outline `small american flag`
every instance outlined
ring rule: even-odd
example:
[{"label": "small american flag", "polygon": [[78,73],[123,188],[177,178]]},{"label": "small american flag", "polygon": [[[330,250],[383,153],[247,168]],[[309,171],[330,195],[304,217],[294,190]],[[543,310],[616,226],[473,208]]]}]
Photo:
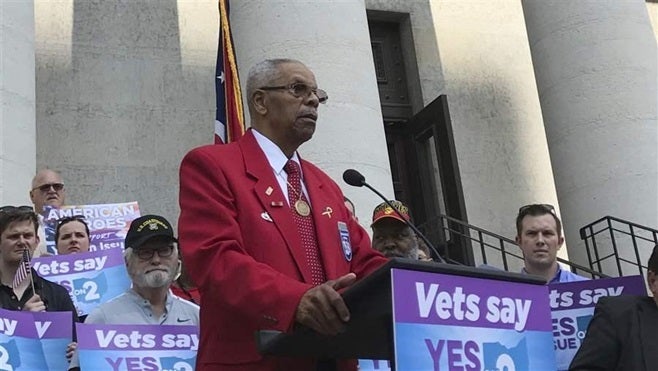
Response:
[{"label": "small american flag", "polygon": [[17,288],[30,274],[31,269],[30,260],[30,255],[27,248],[23,250],[23,255],[22,260],[17,270],[12,283],[12,288]]}]

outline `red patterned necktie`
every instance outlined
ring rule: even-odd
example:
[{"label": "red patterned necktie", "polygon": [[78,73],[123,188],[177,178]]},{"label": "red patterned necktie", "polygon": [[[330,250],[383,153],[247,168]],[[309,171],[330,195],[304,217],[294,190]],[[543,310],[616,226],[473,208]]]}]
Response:
[{"label": "red patterned necktie", "polygon": [[313,285],[320,285],[326,281],[323,265],[321,260],[317,243],[315,228],[313,219],[311,214],[304,216],[299,213],[294,206],[297,201],[302,201],[308,204],[308,200],[302,191],[299,165],[294,160],[289,160],[284,167],[288,177],[288,198],[292,213],[304,248],[307,261],[311,271]]}]

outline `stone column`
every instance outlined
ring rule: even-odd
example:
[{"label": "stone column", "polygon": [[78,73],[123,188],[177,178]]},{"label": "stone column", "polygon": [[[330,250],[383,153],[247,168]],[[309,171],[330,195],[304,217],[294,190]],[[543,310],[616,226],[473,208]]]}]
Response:
[{"label": "stone column", "polygon": [[0,1],[0,23],[2,27],[0,34],[0,160],[0,205],[13,204],[30,204],[28,193],[35,170],[36,155],[35,150],[35,72],[34,23],[34,1]]},{"label": "stone column", "polygon": [[523,0],[523,6],[556,186],[572,260],[583,264],[587,258],[584,247],[578,235],[579,228],[604,216],[611,215],[654,228],[658,227],[657,49],[645,2],[641,0],[607,1],[567,1]]},{"label": "stone column", "polygon": [[247,72],[252,65],[264,59],[280,57],[298,59],[307,65],[315,74],[318,85],[328,92],[329,99],[326,105],[320,107],[317,128],[313,139],[300,148],[301,156],[313,162],[328,173],[341,187],[356,204],[358,215],[364,225],[368,225],[374,206],[382,201],[364,189],[354,189],[342,182],[342,172],[348,168],[355,168],[364,174],[368,182],[378,188],[386,195],[394,196],[381,114],[379,99],[370,43],[365,6],[362,0],[328,1],[301,1],[297,2],[257,0],[231,3],[231,22],[243,92],[246,92]]}]

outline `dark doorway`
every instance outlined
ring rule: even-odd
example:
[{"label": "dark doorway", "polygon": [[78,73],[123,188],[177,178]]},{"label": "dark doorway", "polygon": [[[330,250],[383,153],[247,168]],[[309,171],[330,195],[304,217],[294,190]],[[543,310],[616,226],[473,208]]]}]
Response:
[{"label": "dark doorway", "polygon": [[[413,194],[409,202],[414,211],[415,222],[434,244],[438,246],[442,254],[458,262],[470,265],[474,263],[470,239],[465,237],[468,232],[460,223],[451,222],[450,218],[467,223],[467,218],[448,106],[447,95],[441,95],[404,124],[407,137],[405,138],[407,159],[406,177]],[[448,235],[445,231],[446,228],[451,231]]]},{"label": "dark doorway", "polygon": [[441,215],[467,222],[446,96],[440,96],[414,116],[409,96],[408,79],[403,57],[403,50],[400,40],[400,24],[395,22],[370,20],[369,24],[372,49],[376,72],[395,197],[409,206],[415,223],[439,249],[442,254],[464,264],[472,264],[473,260],[471,247],[467,240],[453,233],[447,237],[443,227],[462,229]]}]

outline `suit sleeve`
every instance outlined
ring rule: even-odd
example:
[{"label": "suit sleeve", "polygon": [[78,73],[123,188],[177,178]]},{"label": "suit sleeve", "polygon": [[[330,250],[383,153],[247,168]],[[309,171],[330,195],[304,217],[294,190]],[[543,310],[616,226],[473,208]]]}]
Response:
[{"label": "suit sleeve", "polygon": [[[250,323],[269,324],[261,327],[285,331],[291,328],[297,306],[302,296],[312,286],[287,276],[275,270],[268,265],[257,261],[246,251],[243,240],[241,227],[238,223],[238,205],[236,205],[236,192],[251,192],[246,189],[233,189],[226,176],[220,162],[212,155],[198,149],[190,152],[182,161],[180,172],[180,205],[179,234],[183,256],[190,275],[200,289],[205,304],[212,306],[220,306],[243,319],[247,319]],[[268,240],[264,237],[260,248],[268,248]],[[242,226],[247,230],[250,226]]]},{"label": "suit sleeve", "polygon": [[594,314],[588,327],[587,334],[583,342],[571,363],[569,369],[571,371],[586,370],[590,371],[599,370],[615,370],[619,359],[621,346],[614,321],[611,311],[609,298],[603,297],[598,302]]}]

